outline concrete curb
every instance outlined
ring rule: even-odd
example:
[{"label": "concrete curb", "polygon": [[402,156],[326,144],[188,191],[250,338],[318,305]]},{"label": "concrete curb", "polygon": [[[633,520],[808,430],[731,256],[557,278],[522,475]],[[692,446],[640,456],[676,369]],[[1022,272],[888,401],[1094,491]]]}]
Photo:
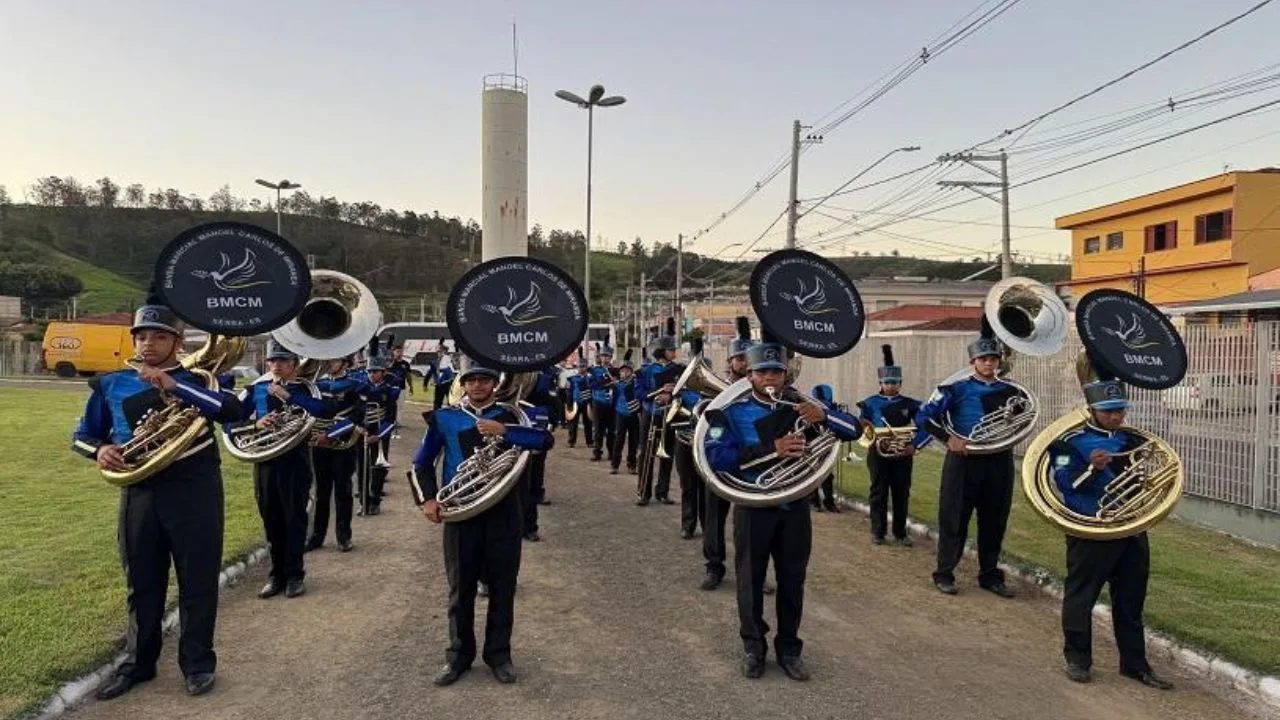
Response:
[{"label": "concrete curb", "polygon": [[[1211,686],[1227,699],[1238,702],[1241,695],[1272,712],[1280,712],[1280,678],[1256,673],[1194,647],[1180,644],[1177,639],[1147,628],[1145,632],[1148,653],[1175,665],[1188,674],[1208,681]],[[1003,562],[999,565],[1007,574],[1037,586],[1043,592],[1059,600],[1063,598],[1063,585],[1047,570],[1029,564],[1016,566]],[[935,541],[939,538],[935,530],[909,517],[907,524],[910,535]],[[842,505],[869,516],[871,507],[866,503],[837,493],[837,500]],[[1096,620],[1110,620],[1111,608],[1099,602],[1092,610]],[[976,559],[976,547],[971,539],[966,543],[965,556]]]},{"label": "concrete curb", "polygon": [[[111,676],[124,659],[124,654],[120,653],[116,658],[92,671],[64,684],[32,717],[38,720],[46,720],[58,717],[81,703],[91,695],[101,683]],[[244,577],[248,568],[260,563],[268,557],[268,549],[264,546],[249,552],[245,559],[224,567],[219,574],[219,590],[234,585]],[[176,607],[164,616],[163,629],[166,634],[178,627],[179,613]]]}]

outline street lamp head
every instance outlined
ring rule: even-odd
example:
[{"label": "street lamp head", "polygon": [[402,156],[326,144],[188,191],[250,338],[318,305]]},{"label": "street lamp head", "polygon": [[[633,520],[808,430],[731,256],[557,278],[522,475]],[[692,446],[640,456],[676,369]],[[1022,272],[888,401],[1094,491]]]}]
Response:
[{"label": "street lamp head", "polygon": [[622,96],[611,96],[600,99],[596,104],[599,106],[604,107],[616,106],[625,103],[626,99]]},{"label": "street lamp head", "polygon": [[571,92],[564,90],[558,90],[555,94],[556,97],[584,108],[588,107],[589,103],[579,96]]},{"label": "street lamp head", "polygon": [[920,146],[909,146],[907,147],[899,148],[900,151],[905,152],[911,152],[921,150]]},{"label": "street lamp head", "polygon": [[598,104],[602,97],[604,96],[605,90],[602,85],[596,84],[598,85],[593,85],[589,91],[588,98],[591,104]]},{"label": "street lamp head", "polygon": [[277,189],[275,184],[259,178],[255,180],[256,183],[265,187],[272,189]]},{"label": "street lamp head", "polygon": [[284,190],[288,190],[295,189],[302,187],[300,184],[292,182],[286,179],[281,181],[279,185],[280,189]]}]

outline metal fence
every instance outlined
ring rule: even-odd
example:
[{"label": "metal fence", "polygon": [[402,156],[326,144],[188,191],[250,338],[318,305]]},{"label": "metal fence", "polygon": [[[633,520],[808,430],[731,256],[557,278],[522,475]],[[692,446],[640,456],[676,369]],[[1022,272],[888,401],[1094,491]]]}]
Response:
[{"label": "metal fence", "polygon": [[0,376],[8,376],[38,374],[44,371],[41,362],[41,345],[37,342],[24,341],[0,340]]},{"label": "metal fence", "polygon": [[[1180,328],[1188,349],[1189,370],[1181,385],[1161,392],[1131,387],[1130,424],[1151,430],[1169,442],[1180,453],[1187,475],[1186,494],[1280,514],[1280,357],[1280,322],[1262,322],[1230,325],[1190,325]],[[1011,378],[1032,390],[1042,407],[1032,437],[1059,416],[1084,402],[1074,367],[1081,347],[1073,329],[1063,349],[1049,357],[1014,356]],[[926,400],[936,384],[966,365],[968,337],[907,337],[891,338],[895,361],[904,368],[903,394]],[[845,356],[824,360],[803,358],[800,387],[806,390],[821,382],[833,386],[836,397],[850,403],[879,391],[875,369],[882,364],[881,340],[867,337]],[[726,348],[717,342],[706,349],[717,371],[724,367]]]}]

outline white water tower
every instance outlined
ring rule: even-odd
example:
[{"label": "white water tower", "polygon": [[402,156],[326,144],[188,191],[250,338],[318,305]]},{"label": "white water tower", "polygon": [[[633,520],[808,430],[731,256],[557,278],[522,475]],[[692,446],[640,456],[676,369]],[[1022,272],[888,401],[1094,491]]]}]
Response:
[{"label": "white water tower", "polygon": [[509,256],[528,256],[528,175],[527,158],[528,96],[526,79],[514,74],[493,74],[485,77],[482,98],[482,261]]}]

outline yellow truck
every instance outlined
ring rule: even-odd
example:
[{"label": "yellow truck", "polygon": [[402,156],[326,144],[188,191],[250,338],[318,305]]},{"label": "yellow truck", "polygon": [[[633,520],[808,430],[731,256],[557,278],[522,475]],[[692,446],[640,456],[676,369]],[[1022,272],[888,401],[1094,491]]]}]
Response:
[{"label": "yellow truck", "polygon": [[42,344],[44,367],[62,377],[86,376],[114,371],[126,367],[125,361],[134,355],[133,343],[129,325],[79,323],[71,322],[52,322],[48,325]]}]

